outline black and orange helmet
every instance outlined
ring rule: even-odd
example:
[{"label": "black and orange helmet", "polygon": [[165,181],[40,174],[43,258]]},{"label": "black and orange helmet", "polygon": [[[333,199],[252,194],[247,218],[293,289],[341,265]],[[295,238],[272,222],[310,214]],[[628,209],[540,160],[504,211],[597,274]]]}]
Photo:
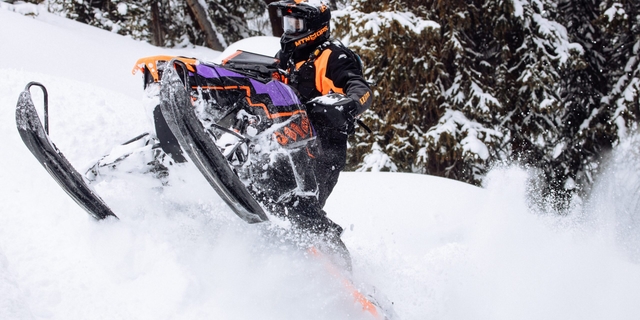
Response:
[{"label": "black and orange helmet", "polygon": [[282,19],[284,33],[281,39],[281,46],[284,52],[292,52],[296,50],[301,50],[305,48],[314,47],[328,40],[330,36],[330,21],[331,15],[329,5],[323,0],[286,0],[272,3],[268,6],[276,7],[279,15]]}]

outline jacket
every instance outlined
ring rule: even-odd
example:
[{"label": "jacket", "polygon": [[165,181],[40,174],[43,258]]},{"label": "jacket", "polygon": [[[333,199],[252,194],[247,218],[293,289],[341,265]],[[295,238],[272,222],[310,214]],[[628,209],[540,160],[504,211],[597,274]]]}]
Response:
[{"label": "jacket", "polygon": [[359,115],[370,107],[372,102],[372,93],[370,88],[363,76],[360,60],[351,50],[345,47],[340,42],[328,41],[308,52],[297,53],[290,57],[283,56],[282,52],[278,52],[277,57],[280,61],[280,68],[288,71],[289,77],[284,81],[298,92],[301,102],[305,103],[316,97],[333,92],[343,94],[357,102]]}]

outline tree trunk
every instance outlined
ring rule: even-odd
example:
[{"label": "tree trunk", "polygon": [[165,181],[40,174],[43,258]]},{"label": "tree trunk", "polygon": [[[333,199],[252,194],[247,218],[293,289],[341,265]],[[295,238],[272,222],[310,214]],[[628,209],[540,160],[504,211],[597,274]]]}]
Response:
[{"label": "tree trunk", "polygon": [[219,51],[225,50],[221,43],[217,37],[217,33],[214,29],[209,19],[206,11],[199,2],[199,0],[186,0],[186,2],[193,13],[196,20],[200,28],[205,34],[205,39],[207,47]]},{"label": "tree trunk", "polygon": [[160,21],[159,11],[158,4],[158,0],[151,0],[151,28],[153,37],[152,40],[152,44],[159,47],[165,46],[164,45],[163,37],[164,38],[163,32]]}]

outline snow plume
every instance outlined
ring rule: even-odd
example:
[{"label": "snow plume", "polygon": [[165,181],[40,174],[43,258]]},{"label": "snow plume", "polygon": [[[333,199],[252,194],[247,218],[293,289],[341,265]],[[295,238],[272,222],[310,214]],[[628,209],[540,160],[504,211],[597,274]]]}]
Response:
[{"label": "snow plume", "polygon": [[[458,184],[453,191],[450,179],[432,178],[432,185],[419,184],[420,176],[408,175],[401,181],[394,182],[392,177],[403,175],[394,173],[358,174],[343,177],[335,192],[348,201],[329,203],[327,212],[343,212],[330,216],[347,228],[344,238],[348,246],[360,249],[354,267],[362,279],[376,279],[377,287],[387,294],[394,291],[396,310],[403,319],[562,319],[566,318],[595,319],[607,318],[634,319],[640,310],[635,300],[639,297],[637,287],[640,283],[640,265],[624,252],[607,225],[596,218],[601,213],[595,210],[590,218],[579,209],[562,217],[550,211],[537,211],[530,208],[529,181],[535,177],[535,172],[512,166],[505,166],[489,171],[483,189]],[[390,195],[393,190],[402,190],[402,196],[391,201],[373,194]],[[356,181],[359,195],[354,195],[348,184]],[[367,221],[357,220],[357,216],[366,211]],[[635,243],[631,248],[637,251],[640,245]],[[394,276],[381,278],[381,273]],[[376,235],[365,240],[365,235]]]},{"label": "snow plume", "polygon": [[606,227],[605,231],[636,263],[640,263],[640,139],[640,135],[636,131],[620,143],[603,162],[597,181],[593,188],[588,204],[587,218],[596,221],[599,227]]},{"label": "snow plume", "polygon": [[[502,168],[494,170],[488,174],[485,186],[488,192],[486,202],[499,205],[479,209],[477,218],[478,227],[469,237],[469,267],[473,266],[468,275],[469,279],[481,279],[467,291],[460,291],[463,296],[478,298],[473,302],[480,306],[498,303],[504,306],[518,306],[517,308],[507,307],[503,310],[513,319],[588,318],[608,317],[630,319],[633,313],[640,311],[640,306],[627,309],[612,306],[601,310],[590,302],[615,301],[618,306],[635,304],[629,298],[635,295],[632,283],[640,281],[639,265],[629,262],[629,257],[617,251],[617,245],[611,242],[606,230],[590,230],[591,221],[584,221],[581,212],[575,212],[564,219],[550,212],[535,212],[528,208],[527,201],[528,194],[526,186],[531,173],[517,168]],[[631,279],[613,272],[601,279],[595,275],[615,269],[629,271],[633,269]],[[569,305],[581,305],[570,311],[551,306],[554,301]],[[524,294],[516,298],[511,294],[515,288],[520,288]],[[480,293],[490,286],[492,294],[486,296]],[[468,314],[457,318],[483,317],[477,315]],[[541,294],[545,289],[554,288],[547,294]],[[504,285],[496,284],[499,277]],[[546,308],[538,307],[546,304]]]}]

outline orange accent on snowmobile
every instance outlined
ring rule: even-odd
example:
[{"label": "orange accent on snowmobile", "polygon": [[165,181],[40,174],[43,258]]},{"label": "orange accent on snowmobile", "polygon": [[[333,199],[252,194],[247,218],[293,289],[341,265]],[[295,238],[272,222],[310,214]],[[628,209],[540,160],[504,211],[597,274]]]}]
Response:
[{"label": "orange accent on snowmobile", "polygon": [[139,71],[143,73],[146,67],[152,75],[155,82],[160,82],[157,64],[161,61],[166,63],[174,59],[182,61],[186,65],[188,70],[192,72],[196,72],[195,66],[197,59],[175,56],[157,55],[159,56],[153,56],[145,57],[138,59],[132,70],[132,74],[135,75]]},{"label": "orange accent on snowmobile", "polygon": [[319,251],[314,247],[307,249],[312,255],[323,260],[325,266],[329,273],[341,281],[345,288],[350,292],[354,299],[356,303],[359,303],[362,307],[363,310],[368,312],[376,319],[382,320],[384,318],[378,311],[378,309],[375,304],[368,299],[354,286],[352,282],[341,273],[334,264],[333,264]]},{"label": "orange accent on snowmobile", "polygon": [[226,58],[222,60],[222,65],[223,65],[227,64],[230,60],[239,55],[244,52],[240,50],[237,50],[236,52]]},{"label": "orange accent on snowmobile", "polygon": [[[308,131],[302,131],[305,130],[296,124],[297,123],[292,122],[289,126],[285,126],[282,130],[282,132],[277,131],[273,133],[277,142],[283,146],[285,146],[292,141],[294,142],[298,140],[298,138],[304,139],[308,137],[312,137],[312,133]],[[307,147],[307,152],[311,158],[316,158],[311,154],[310,154]],[[308,118],[304,118],[303,121],[306,119]]]},{"label": "orange accent on snowmobile", "polygon": [[305,137],[308,133],[309,132],[302,129],[302,128],[295,123],[291,123],[289,126],[291,130],[301,137]]},{"label": "orange accent on snowmobile", "polygon": [[277,142],[281,145],[286,145],[290,142],[289,141],[285,135],[281,133],[276,131],[275,133],[274,131],[274,136]]},{"label": "orange accent on snowmobile", "polygon": [[[294,122],[292,122],[281,130],[282,132],[277,131],[273,133],[277,142],[283,146],[285,146],[291,142],[291,141],[296,142],[299,138],[304,139],[309,137],[313,137],[313,133],[310,131],[308,126],[304,126],[305,119],[308,123],[308,118],[304,117],[301,122],[304,124],[300,126]],[[307,147],[307,152],[311,158],[316,158],[311,154],[310,154]]]},{"label": "orange accent on snowmobile", "polygon": [[298,138],[298,134],[295,132],[290,128],[285,126],[283,130],[284,133],[287,137],[295,142]]},{"label": "orange accent on snowmobile", "polygon": [[306,116],[306,111],[302,110],[297,110],[290,112],[270,113],[266,105],[262,103],[254,103],[251,99],[251,91],[249,86],[227,86],[223,87],[219,86],[203,86],[201,87],[196,86],[192,87],[194,90],[199,88],[209,90],[246,90],[246,99],[250,106],[257,107],[261,107],[264,111],[266,115],[269,119],[272,119],[280,117],[287,117],[292,116],[296,114],[302,114]]},{"label": "orange accent on snowmobile", "polygon": [[306,148],[307,154],[310,158],[315,159],[315,157],[311,152],[309,148],[309,147]]},{"label": "orange accent on snowmobile", "polygon": [[251,106],[262,108],[267,118],[272,119],[282,117],[290,117],[299,113],[302,117],[301,126],[300,126],[292,122],[290,126],[284,126],[283,132],[274,132],[275,139],[280,145],[285,146],[292,141],[296,142],[299,134],[299,138],[305,138],[309,136],[312,136],[310,124],[305,110],[297,110],[290,112],[270,113],[266,105],[262,103],[254,103],[251,99],[251,90],[249,86],[193,86],[192,89],[197,90],[197,89],[212,90],[245,90],[247,103]]}]

